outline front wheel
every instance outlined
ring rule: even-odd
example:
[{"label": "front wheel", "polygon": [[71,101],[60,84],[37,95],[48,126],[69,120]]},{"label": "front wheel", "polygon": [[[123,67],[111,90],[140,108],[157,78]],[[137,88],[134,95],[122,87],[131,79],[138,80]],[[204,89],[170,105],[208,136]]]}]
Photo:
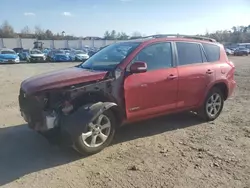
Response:
[{"label": "front wheel", "polygon": [[219,88],[215,87],[209,91],[209,92],[201,108],[198,113],[199,116],[206,121],[212,121],[216,119],[220,114],[223,108],[224,104],[224,100],[222,92]]},{"label": "front wheel", "polygon": [[77,139],[75,143],[75,149],[82,154],[86,154],[89,155],[94,154],[99,152],[109,145],[112,141],[115,133],[115,121],[116,123],[113,113],[110,111],[106,111],[98,117],[92,122],[91,122],[86,126],[85,130]]}]

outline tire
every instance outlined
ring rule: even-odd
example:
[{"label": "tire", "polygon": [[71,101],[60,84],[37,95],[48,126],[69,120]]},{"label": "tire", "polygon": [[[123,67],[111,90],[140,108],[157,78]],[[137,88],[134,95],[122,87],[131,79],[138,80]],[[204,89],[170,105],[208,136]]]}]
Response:
[{"label": "tire", "polygon": [[[221,89],[217,88],[218,87],[213,87],[208,93],[201,108],[198,112],[199,117],[206,121],[212,121],[216,119],[220,114],[223,108],[224,104],[224,98]],[[212,100],[212,96],[214,100],[215,99],[218,97],[220,97],[214,103]],[[213,109],[211,113],[209,111],[211,110],[211,108],[215,109],[216,107],[217,114]],[[214,113],[214,115],[211,114]]]},{"label": "tire", "polygon": [[[95,133],[93,133],[93,130],[91,135],[85,136],[87,137],[84,141],[83,138],[83,134],[80,135],[76,140],[74,144],[74,149],[75,149],[80,153],[84,155],[91,155],[99,152],[109,145],[112,141],[114,137],[116,129],[116,122],[115,118],[113,114],[109,109],[108,111],[106,111],[102,114],[95,120],[92,122],[91,122],[90,125],[86,126],[86,133],[87,133],[91,132],[91,128],[89,126],[93,126],[96,122],[94,121],[98,121],[98,119],[102,117],[104,119],[109,121],[110,125],[109,134],[106,134],[107,136],[106,140],[100,145],[93,146],[91,147],[90,145]],[[96,137],[96,141],[101,141],[100,132],[99,134],[97,133]],[[102,119],[100,124],[104,121]],[[92,125],[91,125],[91,123],[94,123]],[[106,130],[107,131],[108,127]],[[105,128],[104,131],[105,133]]]}]

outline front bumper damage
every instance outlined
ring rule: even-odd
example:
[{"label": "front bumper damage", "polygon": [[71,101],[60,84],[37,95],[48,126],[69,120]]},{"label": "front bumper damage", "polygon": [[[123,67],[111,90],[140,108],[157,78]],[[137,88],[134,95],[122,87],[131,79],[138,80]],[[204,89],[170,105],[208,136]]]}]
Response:
[{"label": "front bumper damage", "polygon": [[[43,115],[43,127],[47,127],[42,131],[37,131],[40,133],[52,144],[56,144],[66,146],[72,146],[77,138],[80,136],[85,129],[88,124],[94,120],[101,114],[105,111],[117,106],[117,104],[110,102],[97,102],[99,103],[94,103],[85,105],[79,108],[71,114],[67,115],[60,114],[59,116]],[[21,110],[21,113],[25,121],[29,122],[31,118]],[[31,125],[30,128],[32,128]]]}]

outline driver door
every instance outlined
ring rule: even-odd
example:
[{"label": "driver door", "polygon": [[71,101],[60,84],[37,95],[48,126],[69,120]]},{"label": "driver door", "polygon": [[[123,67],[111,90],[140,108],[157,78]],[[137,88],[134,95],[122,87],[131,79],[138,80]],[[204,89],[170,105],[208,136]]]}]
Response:
[{"label": "driver door", "polygon": [[178,75],[177,68],[174,68],[172,58],[173,60],[172,46],[170,42],[165,42],[159,43],[152,44],[143,48],[136,56],[132,62],[141,61],[147,63],[147,72],[143,73],[139,73],[131,74],[125,78],[124,85],[125,98],[126,112],[128,120],[141,119],[145,118],[149,116],[154,116],[160,113],[168,112],[166,111],[176,108],[177,104],[178,80]]}]

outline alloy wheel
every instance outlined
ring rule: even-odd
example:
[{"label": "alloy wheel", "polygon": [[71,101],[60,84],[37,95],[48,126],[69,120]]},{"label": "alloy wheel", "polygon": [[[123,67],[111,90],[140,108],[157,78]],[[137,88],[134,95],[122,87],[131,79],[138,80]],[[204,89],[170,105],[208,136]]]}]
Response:
[{"label": "alloy wheel", "polygon": [[213,117],[217,115],[220,111],[222,106],[222,100],[221,96],[217,93],[213,93],[215,94],[212,94],[210,98],[207,100],[206,107],[206,111],[209,116]]},{"label": "alloy wheel", "polygon": [[92,122],[88,124],[87,129],[88,130],[84,133],[82,133],[81,137],[84,144],[88,147],[92,147],[92,148],[101,146],[108,138],[110,134],[111,130],[111,122],[109,118],[105,115],[103,114],[101,114],[97,119]]}]

